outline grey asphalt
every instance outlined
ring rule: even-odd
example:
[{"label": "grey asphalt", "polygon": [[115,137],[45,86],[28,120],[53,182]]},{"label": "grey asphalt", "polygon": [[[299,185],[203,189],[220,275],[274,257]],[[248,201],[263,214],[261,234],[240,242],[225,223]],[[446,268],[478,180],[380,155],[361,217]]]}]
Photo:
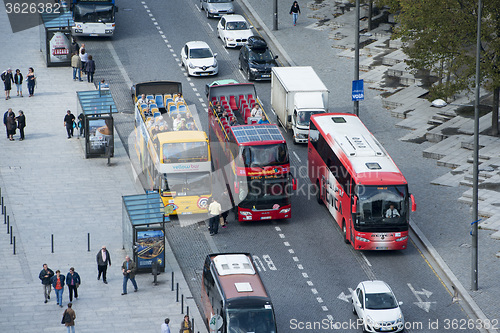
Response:
[{"label": "grey asphalt", "polygon": [[[153,276],[147,272],[136,276],[139,289],[138,293],[130,292],[133,285],[129,282],[127,295],[122,296],[122,280],[121,265],[127,253],[122,248],[122,196],[144,193],[142,187],[137,183],[127,154],[120,140],[115,140],[115,154],[109,167],[105,158],[84,159],[83,140],[75,137],[68,140],[62,119],[68,109],[77,114],[77,91],[95,90],[94,85],[84,82],[73,81],[71,68],[47,68],[39,50],[40,40],[38,27],[12,34],[5,10],[0,15],[0,29],[5,47],[0,55],[1,67],[19,68],[25,76],[29,67],[34,67],[37,79],[34,97],[28,97],[27,86],[23,83],[23,98],[16,96],[15,86],[10,100],[1,99],[0,106],[3,114],[10,107],[17,113],[22,109],[27,117],[26,139],[19,142],[19,134],[15,135],[16,141],[0,140],[0,181],[1,195],[7,214],[1,216],[0,252],[2,256],[0,267],[3,274],[0,290],[0,326],[2,332],[66,332],[65,328],[60,322],[64,309],[56,305],[56,297],[53,291],[49,302],[45,304],[39,273],[44,262],[54,271],[59,270],[66,275],[72,266],[82,278],[78,299],[73,301],[76,318],[76,332],[159,332],[165,317],[171,318],[171,332],[178,331],[183,317],[180,299],[184,297],[184,314],[188,309],[194,321],[196,331],[205,331],[200,315],[174,256],[167,243],[166,272],[158,276],[159,285],[153,285]],[[97,279],[96,253],[105,244],[110,252],[112,265],[108,270],[108,285]],[[176,301],[176,292],[171,290],[171,272],[175,274],[175,283],[179,283],[179,302]],[[7,215],[15,240],[15,256],[7,230]],[[69,302],[69,291],[65,288],[63,299],[64,304]],[[91,239],[89,252],[87,241],[88,233]],[[54,240],[53,253],[51,242],[52,235]]]}]

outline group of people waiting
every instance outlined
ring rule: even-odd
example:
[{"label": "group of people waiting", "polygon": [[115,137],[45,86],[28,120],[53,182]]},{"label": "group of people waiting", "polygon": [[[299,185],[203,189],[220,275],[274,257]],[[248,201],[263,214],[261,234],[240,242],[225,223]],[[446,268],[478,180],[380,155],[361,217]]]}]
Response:
[{"label": "group of people waiting", "polygon": [[[12,89],[12,84],[15,84],[17,89],[17,96],[23,97],[22,90],[22,84],[24,80],[24,77],[20,71],[20,69],[16,69],[15,73],[13,75],[11,67],[1,74],[1,78],[4,84],[5,96],[6,100],[10,99],[10,92]],[[36,83],[36,78],[34,72],[34,68],[30,67],[26,76],[26,80],[30,98],[34,95],[34,90]]]},{"label": "group of people waiting", "polygon": [[26,126],[26,118],[23,111],[21,110],[18,111],[18,116],[15,116],[15,114],[11,108],[10,108],[4,113],[3,122],[6,128],[7,139],[11,141],[15,141],[14,136],[16,133],[16,129],[19,129],[20,133],[20,141],[24,140],[25,136],[24,135],[24,129]]},{"label": "group of people waiting", "polygon": [[73,44],[73,55],[71,59],[71,65],[73,69],[73,80],[84,81],[80,78],[82,73],[87,74],[87,80],[89,83],[93,83],[93,79],[96,68],[95,62],[92,56],[87,53],[85,49],[85,44],[82,44],[79,48],[75,41]]}]

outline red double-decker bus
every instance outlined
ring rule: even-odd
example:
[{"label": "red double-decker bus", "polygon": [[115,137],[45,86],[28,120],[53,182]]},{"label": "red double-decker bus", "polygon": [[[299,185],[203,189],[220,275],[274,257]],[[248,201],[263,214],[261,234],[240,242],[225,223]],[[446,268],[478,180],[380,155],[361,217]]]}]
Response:
[{"label": "red double-decker bus", "polygon": [[410,207],[413,212],[416,208],[413,195],[409,194],[406,180],[384,148],[355,115],[339,113],[332,113],[311,116],[308,146],[308,172],[311,183],[315,184],[317,201],[321,204],[325,204],[343,232],[345,243],[351,243],[356,250],[399,250],[407,248]]},{"label": "red double-decker bus", "polygon": [[[295,181],[291,175],[289,158],[286,142],[276,124],[259,124],[255,122],[257,117],[251,117],[250,112],[254,105],[260,103],[256,98],[255,87],[251,84],[229,84],[210,87],[208,95],[209,101],[209,134],[211,154],[214,165],[214,169],[221,170],[228,188],[231,200],[237,209],[238,221],[245,221],[286,219],[291,217],[291,194],[295,186]],[[213,106],[218,102],[228,114],[223,116]],[[234,116],[233,125],[229,124]]]}]

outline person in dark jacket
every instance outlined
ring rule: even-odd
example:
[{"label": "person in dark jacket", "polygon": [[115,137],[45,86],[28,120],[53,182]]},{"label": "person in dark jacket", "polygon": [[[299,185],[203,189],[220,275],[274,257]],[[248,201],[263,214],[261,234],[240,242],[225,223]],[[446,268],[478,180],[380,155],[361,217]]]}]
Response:
[{"label": "person in dark jacket", "polygon": [[33,97],[34,95],[34,90],[36,83],[36,77],[34,73],[34,70],[31,66],[28,70],[28,74],[26,76],[27,85],[29,94],[29,97]]},{"label": "person in dark jacket", "polygon": [[23,111],[21,110],[19,110],[19,114],[16,118],[17,122],[17,128],[19,129],[20,135],[20,141],[24,140],[25,136],[24,133],[24,129],[26,126],[26,119]]},{"label": "person in dark jacket", "polygon": [[14,75],[14,83],[16,84],[17,92],[17,96],[23,97],[22,92],[23,75],[21,74],[20,69],[16,69],[16,73]]},{"label": "person in dark jacket", "polygon": [[7,139],[9,139],[9,131],[7,127],[7,119],[9,112],[10,109],[8,109],[4,114],[3,119],[3,123],[6,128],[6,131]]},{"label": "person in dark jacket", "polygon": [[294,27],[295,26],[298,18],[298,16],[300,13],[300,9],[299,5],[297,1],[294,1],[291,7],[290,11],[290,15],[292,15],[293,23]]},{"label": "person in dark jacket", "polygon": [[51,279],[54,275],[54,273],[50,268],[49,269],[47,264],[43,264],[43,268],[40,272],[39,275],[39,279],[40,279],[44,289],[44,293],[45,299],[44,303],[47,303],[50,298],[51,286]]},{"label": "person in dark jacket", "polygon": [[84,136],[85,134],[85,120],[83,112],[78,115],[78,122],[77,124],[80,131],[80,136]]},{"label": "person in dark jacket", "polygon": [[87,79],[89,83],[93,83],[93,79],[95,70],[95,62],[93,59],[92,55],[90,55],[88,56],[88,60],[86,63],[86,67],[85,71],[87,72]]},{"label": "person in dark jacket", "polygon": [[107,284],[106,276],[107,266],[107,265],[111,266],[111,262],[110,255],[106,248],[106,246],[102,246],[102,249],[98,252],[96,257],[98,268],[98,275],[97,279],[99,280],[102,274],[104,283]]},{"label": "person in dark jacket", "polygon": [[76,300],[78,297],[78,288],[81,283],[81,280],[79,274],[75,271],[74,267],[71,267],[66,277],[66,283],[68,287],[69,293],[69,299],[71,303],[73,300],[73,293]]},{"label": "person in dark jacket", "polygon": [[10,91],[12,88],[12,83],[14,83],[13,74],[12,75],[12,70],[9,68],[6,72],[2,73],[2,75],[1,77],[4,83],[6,100],[10,99]]},{"label": "person in dark jacket", "polygon": [[52,276],[51,281],[52,285],[54,288],[56,295],[57,303],[60,307],[64,306],[62,304],[62,298],[64,290],[65,280],[65,276],[60,274],[60,270],[56,270],[56,275]]},{"label": "person in dark jacket", "polygon": [[14,111],[13,113],[12,109],[9,109],[7,116],[6,123],[9,139],[10,141],[14,141],[14,139],[13,137],[16,133],[16,128],[17,126]]},{"label": "person in dark jacket", "polygon": [[71,112],[70,110],[67,110],[67,113],[64,118],[64,126],[66,127],[68,138],[69,140],[73,135],[73,134],[75,123],[75,117]]}]

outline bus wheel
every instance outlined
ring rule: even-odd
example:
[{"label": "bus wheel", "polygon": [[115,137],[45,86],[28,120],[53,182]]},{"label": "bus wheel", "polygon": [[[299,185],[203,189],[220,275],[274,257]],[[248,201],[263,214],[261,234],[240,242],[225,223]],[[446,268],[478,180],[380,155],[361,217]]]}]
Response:
[{"label": "bus wheel", "polygon": [[323,202],[321,198],[321,188],[319,184],[319,181],[317,181],[316,184],[316,198],[317,202],[321,205],[323,204]]},{"label": "bus wheel", "polygon": [[348,238],[347,237],[346,226],[345,221],[343,221],[342,226],[342,231],[344,238],[344,242],[347,244],[351,243],[350,242]]}]

